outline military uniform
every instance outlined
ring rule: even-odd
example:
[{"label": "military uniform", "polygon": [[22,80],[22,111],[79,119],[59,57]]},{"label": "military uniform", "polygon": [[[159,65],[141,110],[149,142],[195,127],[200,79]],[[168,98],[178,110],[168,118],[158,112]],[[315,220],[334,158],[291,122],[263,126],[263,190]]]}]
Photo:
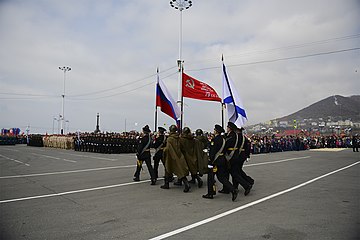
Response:
[{"label": "military uniform", "polygon": [[228,125],[228,129],[230,129],[230,130],[227,137],[226,138],[226,152],[225,157],[230,165],[230,174],[232,177],[234,186],[238,186],[239,183],[245,190],[245,196],[249,193],[252,186],[249,182],[244,179],[240,172],[243,163],[241,163],[239,151],[241,147],[242,149],[243,143],[243,138],[239,136],[236,132],[237,128],[235,124],[229,121]]},{"label": "military uniform", "polygon": [[222,127],[218,125],[215,125],[215,136],[212,140],[210,145],[209,158],[208,186],[208,193],[202,197],[205,198],[212,199],[214,194],[216,194],[214,184],[215,184],[214,175],[215,174],[220,182],[223,184],[223,188],[229,190],[232,194],[232,201],[236,200],[238,194],[238,190],[234,188],[234,187],[231,183],[228,178],[229,173],[228,170],[227,161],[224,156],[226,144],[225,139],[220,135],[224,131]]},{"label": "military uniform", "polygon": [[201,129],[197,129],[199,130],[196,130],[196,139],[195,144],[196,144],[195,148],[197,149],[197,162],[198,172],[200,176],[201,176],[206,173],[207,173],[208,169],[208,159],[207,150],[209,143],[208,139],[204,136],[203,137],[203,133]]},{"label": "military uniform", "polygon": [[177,132],[177,126],[173,125],[169,127],[170,134],[167,139],[167,143],[164,149],[164,155],[163,153],[165,165],[165,184],[161,188],[165,189],[169,189],[169,179],[172,173],[176,174],[179,180],[181,180],[185,185],[184,192],[189,192],[190,186],[186,177],[189,173],[189,169],[184,156],[180,148],[180,140],[179,135]]},{"label": "military uniform", "polygon": [[150,147],[151,141],[150,132],[151,132],[148,125],[146,125],[143,129],[143,131],[145,135],[140,139],[137,150],[137,155],[136,153],[137,159],[137,165],[136,170],[134,174],[134,181],[140,181],[140,172],[142,168],[143,160],[146,164],[151,178],[151,185],[155,185],[156,181],[153,168],[151,164],[151,158]]},{"label": "military uniform", "polygon": [[159,132],[159,136],[156,137],[153,142],[152,147],[155,148],[155,153],[153,157],[154,163],[154,171],[155,177],[157,180],[158,176],[158,169],[160,161],[162,161],[163,165],[165,165],[163,159],[163,149],[165,148],[166,142],[165,129],[161,127],[158,128]]},{"label": "military uniform", "polygon": [[[240,149],[239,148],[240,167],[239,171],[242,178],[246,180],[249,184],[254,185],[254,179],[247,175],[243,170],[243,165],[245,161],[249,158],[250,158],[251,147],[251,143],[249,139],[242,133],[242,129],[244,128],[241,128],[238,133],[239,137],[243,139],[243,143]],[[236,188],[238,187],[236,186],[235,186]]]}]

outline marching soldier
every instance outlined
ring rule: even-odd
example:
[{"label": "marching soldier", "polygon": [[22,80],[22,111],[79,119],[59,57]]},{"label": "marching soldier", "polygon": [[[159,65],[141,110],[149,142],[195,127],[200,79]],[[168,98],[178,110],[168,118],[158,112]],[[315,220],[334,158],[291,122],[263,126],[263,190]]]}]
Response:
[{"label": "marching soldier", "polygon": [[191,188],[187,179],[187,174],[188,176],[189,170],[185,159],[180,149],[180,143],[178,131],[177,127],[175,125],[171,125],[169,129],[170,133],[167,139],[166,148],[165,146],[163,155],[165,164],[165,184],[160,187],[164,189],[169,189],[169,181],[172,173],[176,174],[180,181],[184,182],[185,187],[183,192],[189,192],[190,188]]},{"label": "marching soldier", "polygon": [[163,159],[163,150],[166,144],[166,138],[165,133],[166,129],[162,127],[158,127],[158,131],[159,133],[157,137],[155,137],[153,144],[153,148],[155,148],[155,153],[153,157],[154,163],[154,171],[155,177],[157,180],[158,176],[158,169],[160,161],[161,160],[163,164],[164,165],[165,165]]},{"label": "marching soldier", "polygon": [[190,128],[186,127],[184,127],[183,131],[180,138],[180,147],[181,151],[183,154],[187,163],[189,170],[190,171],[193,183],[195,183],[195,178],[198,182],[198,187],[201,188],[203,184],[203,182],[199,175],[197,174],[198,172],[198,160],[197,147],[200,146],[196,144],[196,140],[197,141],[191,133],[191,132]]},{"label": "marching soldier", "polygon": [[203,135],[203,131],[201,129],[197,129],[195,133],[196,133],[196,146],[198,157],[197,156],[198,163],[198,167],[199,177],[208,172],[207,171],[208,159],[207,150],[209,143],[208,138]]},{"label": "marching soldier", "polygon": [[[249,158],[250,158],[251,147],[251,143],[249,139],[243,132],[244,128],[241,127],[240,130],[238,127],[237,131],[236,131],[239,136],[239,138],[242,138],[242,145],[239,150],[240,166],[240,167],[239,171],[242,178],[246,180],[249,184],[254,185],[254,179],[247,175],[243,170],[243,165],[245,161]],[[235,186],[236,188],[238,187],[236,186]]]},{"label": "marching soldier", "polygon": [[223,188],[228,189],[232,194],[232,201],[236,200],[238,194],[238,190],[232,185],[228,178],[229,173],[228,170],[227,161],[224,156],[224,154],[226,151],[226,143],[225,139],[220,134],[226,131],[219,125],[215,125],[214,132],[215,137],[212,140],[210,145],[209,158],[208,186],[208,193],[202,196],[203,198],[212,199],[216,193],[215,188],[215,184],[214,175],[215,173],[219,181],[223,184]]},{"label": "marching soldier", "polygon": [[238,186],[239,183],[245,190],[245,196],[248,195],[252,187],[252,185],[243,178],[240,173],[241,165],[241,161],[239,155],[239,149],[242,148],[243,144],[243,139],[239,137],[239,136],[235,131],[237,130],[237,126],[233,123],[232,122],[228,122],[227,129],[228,134],[226,138],[226,152],[225,157],[228,162],[230,166],[230,173],[232,177],[233,181],[233,185]]},{"label": "marching soldier", "polygon": [[137,166],[136,171],[135,171],[133,180],[136,181],[140,181],[140,172],[142,168],[143,160],[146,164],[151,178],[151,185],[155,185],[156,183],[156,179],[155,177],[153,168],[151,164],[151,158],[150,149],[151,139],[150,134],[151,130],[150,130],[148,125],[142,128],[144,135],[140,140],[137,150],[137,155],[136,153],[137,159]]}]

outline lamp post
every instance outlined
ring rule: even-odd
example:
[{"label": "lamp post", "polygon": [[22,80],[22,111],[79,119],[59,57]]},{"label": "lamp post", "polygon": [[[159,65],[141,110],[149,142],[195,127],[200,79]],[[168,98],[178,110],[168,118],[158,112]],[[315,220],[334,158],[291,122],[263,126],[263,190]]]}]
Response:
[{"label": "lamp post", "polygon": [[178,96],[178,104],[180,108],[181,112],[180,121],[180,130],[182,129],[183,117],[183,107],[182,86],[182,74],[183,70],[182,51],[182,11],[186,9],[189,9],[192,5],[192,1],[188,0],[171,0],[170,3],[171,7],[175,9],[180,11],[180,17],[179,38],[179,58],[177,62],[179,69],[179,75]]},{"label": "lamp post", "polygon": [[66,72],[71,70],[71,68],[67,66],[62,66],[64,67],[59,67],[60,70],[64,72],[63,90],[62,101],[62,113],[60,118],[61,122],[61,130],[60,134],[63,135],[64,133],[64,122],[65,116],[64,118],[65,98],[65,84],[66,76]]}]

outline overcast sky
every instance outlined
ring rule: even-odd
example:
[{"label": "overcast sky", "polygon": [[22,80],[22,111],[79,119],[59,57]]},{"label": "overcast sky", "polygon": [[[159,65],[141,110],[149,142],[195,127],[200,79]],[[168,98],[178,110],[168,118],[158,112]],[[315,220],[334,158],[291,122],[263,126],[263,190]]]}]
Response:
[{"label": "overcast sky", "polygon": [[[138,130],[147,123],[153,131],[154,125],[156,67],[160,68],[160,77],[176,100],[178,92],[178,79],[176,62],[179,57],[179,46],[180,12],[171,7],[168,0],[78,0],[74,1],[66,0],[0,0],[0,128],[20,127],[23,132],[28,124],[32,133],[58,132],[58,122],[53,119],[61,114],[64,74],[58,66],[68,66],[73,69],[66,73],[65,96],[65,117],[68,121],[65,131],[94,131],[96,124],[96,114],[100,113],[100,130],[120,132],[133,129]],[[249,125],[288,115],[334,94],[348,96],[360,94],[360,0],[275,0],[271,1],[249,0],[193,0],[193,6],[182,13],[182,57],[186,74],[210,84],[221,96],[222,90],[221,54],[223,54],[230,78],[234,81],[247,113]],[[185,99],[184,124],[194,130],[198,128],[212,131],[214,124],[221,123],[221,107],[219,103]],[[159,111],[159,124],[167,127],[175,122],[169,117]]]}]

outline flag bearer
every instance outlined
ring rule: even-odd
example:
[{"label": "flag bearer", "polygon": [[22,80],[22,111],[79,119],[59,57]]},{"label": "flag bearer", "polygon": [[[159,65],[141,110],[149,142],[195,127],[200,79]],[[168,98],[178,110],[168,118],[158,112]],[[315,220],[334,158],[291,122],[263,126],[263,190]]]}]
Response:
[{"label": "flag bearer", "polygon": [[136,157],[137,155],[137,165],[133,180],[136,181],[140,181],[140,172],[142,168],[143,160],[146,164],[151,178],[151,185],[155,185],[156,181],[156,180],[153,168],[151,164],[151,158],[150,149],[151,139],[150,134],[151,130],[150,130],[148,125],[142,128],[144,136],[140,139],[140,141],[138,145],[137,152]]}]

